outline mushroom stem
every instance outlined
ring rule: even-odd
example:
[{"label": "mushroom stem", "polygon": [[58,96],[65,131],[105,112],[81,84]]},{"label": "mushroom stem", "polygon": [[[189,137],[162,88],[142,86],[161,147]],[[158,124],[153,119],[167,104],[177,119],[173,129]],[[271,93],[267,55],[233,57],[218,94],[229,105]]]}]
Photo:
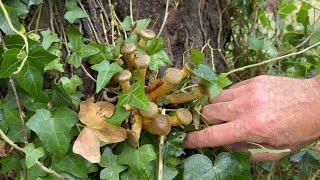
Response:
[{"label": "mushroom stem", "polygon": [[150,100],[153,101],[157,101],[158,97],[162,96],[170,92],[171,92],[175,85],[179,84],[183,78],[183,74],[182,73],[179,69],[173,68],[168,68],[166,71],[163,79],[164,83],[160,86],[152,91],[150,91],[148,95]]},{"label": "mushroom stem", "polygon": [[141,36],[139,43],[139,44],[143,49],[147,49],[147,44],[148,40],[153,39],[157,36],[156,35],[152,30],[148,29],[143,29],[145,30],[142,30],[140,34]]},{"label": "mushroom stem", "polygon": [[131,87],[129,80],[128,81],[124,81],[120,82],[119,83],[121,87],[123,92],[129,92]]},{"label": "mushroom stem", "polygon": [[134,113],[133,111],[132,119],[133,123],[131,129],[132,130],[127,130],[128,140],[130,144],[134,147],[138,147],[139,145],[139,141],[142,128],[142,117],[136,110]]},{"label": "mushroom stem", "polygon": [[146,88],[146,89],[148,92],[153,90],[161,86],[164,82],[162,79],[161,80],[157,80],[149,84],[148,85]]},{"label": "mushroom stem", "polygon": [[172,115],[168,117],[169,121],[171,125],[172,126],[187,125],[191,123],[192,121],[192,115],[190,111],[184,108],[181,108],[179,109]]},{"label": "mushroom stem", "polygon": [[184,78],[189,77],[191,74],[191,68],[189,64],[185,64],[183,68],[181,70],[182,73]]},{"label": "mushroom stem", "polygon": [[145,82],[146,73],[147,69],[149,66],[151,62],[151,60],[149,56],[148,55],[140,54],[142,55],[138,55],[135,61],[135,66],[137,69],[139,73],[140,77],[140,79],[144,81]]},{"label": "mushroom stem", "polygon": [[132,76],[131,72],[127,70],[124,70],[117,75],[117,79],[121,87],[123,92],[129,92],[131,88],[130,81],[130,80]]},{"label": "mushroom stem", "polygon": [[142,36],[139,42],[139,44],[143,49],[147,49],[147,45],[148,39]]},{"label": "mushroom stem", "polygon": [[147,111],[141,110],[139,110],[140,114],[144,117],[148,118],[152,118],[156,117],[156,116],[159,112],[158,105],[153,102],[150,102],[149,105],[149,107]]},{"label": "mushroom stem", "polygon": [[186,93],[179,93],[168,95],[164,98],[169,102],[167,103],[176,104],[180,104],[191,101],[201,98],[205,95],[199,87],[195,87],[197,88],[194,88],[190,91]]},{"label": "mushroom stem", "polygon": [[135,55],[134,53],[136,49],[136,47],[134,43],[126,43],[122,46],[121,50],[121,54],[122,53],[126,62],[128,69],[132,70],[134,68],[135,62]]},{"label": "mushroom stem", "polygon": [[159,135],[165,135],[169,134],[170,130],[171,130],[171,126],[169,122],[168,116],[163,115],[159,114],[153,119],[149,118],[143,118],[143,129],[144,129],[150,133],[152,134]]}]

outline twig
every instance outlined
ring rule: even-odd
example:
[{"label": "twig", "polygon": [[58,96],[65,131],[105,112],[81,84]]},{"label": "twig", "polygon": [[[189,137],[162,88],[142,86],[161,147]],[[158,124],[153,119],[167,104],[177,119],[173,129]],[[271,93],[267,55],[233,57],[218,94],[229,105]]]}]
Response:
[{"label": "twig", "polygon": [[110,10],[111,16],[111,32],[112,38],[111,36],[112,44],[113,45],[115,45],[114,29],[115,22],[114,21],[114,17],[112,16],[113,6],[111,2],[111,0],[108,0]]},{"label": "twig", "polygon": [[38,14],[40,7],[39,5],[37,9],[38,10],[36,10],[34,15],[30,21],[30,22],[27,27],[28,31],[32,30],[31,29],[31,27],[35,20]]},{"label": "twig", "polygon": [[221,11],[219,2],[217,1],[219,0],[215,0],[216,4],[219,14],[219,28],[217,41],[218,51],[220,55],[226,64],[227,65],[228,65],[227,61],[223,53],[222,52],[221,46],[220,42],[221,44],[222,27],[223,24],[222,17],[223,14],[226,9],[226,8]]},{"label": "twig", "polygon": [[307,48],[297,52],[292,53],[277,57],[267,60],[263,61],[259,63],[249,65],[241,67],[242,68],[235,69],[230,71],[226,73],[225,74],[225,75],[229,75],[235,73],[235,72],[239,72],[245,70],[249,68],[255,67],[265,64],[273,62],[279,60],[284,59],[289,57],[294,56],[305,53],[306,52],[320,45],[320,42],[319,42],[317,43],[316,43],[308,47]]},{"label": "twig", "polygon": [[132,25],[134,22],[133,15],[133,11],[132,0],[130,0],[130,17]]},{"label": "twig", "polygon": [[[162,134],[159,138],[159,158],[158,173],[158,180],[163,180],[163,172],[164,166],[163,168],[164,162],[164,152],[165,136],[163,135]],[[165,115],[166,111],[166,109],[162,109],[161,113],[164,115]]]},{"label": "twig", "polygon": [[163,30],[167,20],[168,14],[168,12],[170,1],[171,0],[167,0],[166,3],[165,15],[164,16],[163,22],[160,29],[158,33],[158,36],[160,36]]},{"label": "twig", "polygon": [[28,143],[28,133],[25,123],[25,119],[24,121],[25,114],[24,114],[22,109],[21,106],[18,94],[17,93],[16,87],[14,82],[11,78],[9,81],[11,85],[16,101],[16,104],[18,108],[21,122],[21,126],[23,131],[24,137],[24,144],[27,145]]},{"label": "twig", "polygon": [[315,9],[320,10],[320,7],[317,6],[310,2],[306,0],[301,0],[304,2],[308,4],[314,8]]},{"label": "twig", "polygon": [[53,19],[53,4],[51,0],[48,0],[49,7],[50,17],[50,27],[51,31],[55,33],[55,31]]},{"label": "twig", "polygon": [[87,77],[88,77],[95,82],[96,82],[96,78],[95,80],[92,76],[86,69],[83,65],[82,63],[81,66],[81,67],[85,73]]},{"label": "twig", "polygon": [[106,43],[109,44],[108,38],[107,35],[107,29],[106,29],[104,20],[103,13],[100,13],[100,16],[102,23],[103,30],[105,38]]},{"label": "twig", "polygon": [[42,12],[42,4],[40,4],[39,7],[39,11],[36,23],[35,32],[36,33],[37,33],[39,25],[40,19]]},{"label": "twig", "polygon": [[[19,151],[24,153],[23,149],[21,148],[8,138],[2,130],[0,128],[0,137],[8,144],[15,149]],[[60,179],[64,179],[64,177],[59,174],[55,171],[46,167],[47,166],[44,166],[41,162],[37,161],[37,165],[43,170],[48,173],[53,175]]]},{"label": "twig", "polygon": [[13,74],[17,74],[21,71],[25,64],[28,58],[29,52],[29,46],[28,41],[25,35],[17,30],[13,25],[10,18],[8,13],[4,6],[3,2],[1,1],[3,0],[0,0],[0,6],[5,16],[6,21],[7,21],[10,28],[13,32],[17,34],[24,40],[24,45],[25,43],[24,47],[20,50],[22,51],[24,48],[25,46],[26,52],[26,54],[21,64],[18,68]]}]

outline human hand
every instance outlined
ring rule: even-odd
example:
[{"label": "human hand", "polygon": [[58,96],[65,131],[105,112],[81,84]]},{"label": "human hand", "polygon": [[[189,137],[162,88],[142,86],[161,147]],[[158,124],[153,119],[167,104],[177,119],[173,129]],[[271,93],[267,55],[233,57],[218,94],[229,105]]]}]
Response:
[{"label": "human hand", "polygon": [[[242,151],[252,148],[252,143],[251,145],[245,142],[252,142],[260,144],[264,146],[280,149],[289,148],[293,150],[297,149],[320,136],[320,77],[305,80],[281,77],[265,76],[261,76],[238,83],[224,91],[218,96],[210,100],[210,104],[204,107],[202,112],[205,117],[208,124],[213,125],[201,131],[188,133],[187,137],[185,141],[185,146],[189,148],[212,147],[230,145],[230,148]],[[271,160],[277,160],[282,158],[287,153],[271,154],[262,153],[253,155],[252,161]],[[223,122],[227,123],[219,124]]]}]

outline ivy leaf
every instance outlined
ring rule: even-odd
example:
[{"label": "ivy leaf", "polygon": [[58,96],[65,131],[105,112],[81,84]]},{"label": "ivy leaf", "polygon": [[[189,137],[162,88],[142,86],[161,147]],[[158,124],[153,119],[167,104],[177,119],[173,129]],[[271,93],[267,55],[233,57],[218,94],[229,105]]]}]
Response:
[{"label": "ivy leaf", "polygon": [[212,83],[215,82],[217,78],[216,75],[209,66],[203,64],[199,64],[201,65],[195,66],[197,67],[192,70],[193,74],[208,82],[208,83]]},{"label": "ivy leaf", "polygon": [[147,28],[149,25],[151,21],[150,19],[141,19],[136,21],[136,26],[135,30],[138,34],[141,33],[142,30],[147,29]]},{"label": "ivy leaf", "polygon": [[205,58],[205,54],[198,50],[191,50],[190,53],[190,58],[194,65],[198,66],[198,65],[202,63],[204,58]]},{"label": "ivy leaf", "polygon": [[105,60],[111,60],[117,58],[119,56],[120,50],[118,46],[114,45],[107,45],[95,43],[91,43],[90,45],[99,49],[100,51],[99,53],[89,57],[89,63],[92,64],[97,64]]},{"label": "ivy leaf", "polygon": [[248,42],[249,46],[249,48],[257,52],[259,52],[264,46],[264,39],[260,38],[252,37],[254,36],[249,36]]},{"label": "ivy leaf", "polygon": [[16,109],[9,109],[5,108],[4,111],[4,120],[5,124],[8,128],[7,135],[12,141],[17,142],[23,142],[23,129],[21,125],[20,115],[18,110]]},{"label": "ivy leaf", "polygon": [[56,170],[57,172],[61,172],[70,174],[79,178],[87,178],[88,176],[88,171],[86,166],[85,161],[81,156],[73,154],[69,153],[71,154],[69,154],[61,159],[55,158],[53,158],[52,165],[52,169]]},{"label": "ivy leaf", "polygon": [[203,180],[210,180],[215,179],[214,168],[211,161],[207,156],[200,154],[196,154],[189,157],[184,160],[184,168],[183,179],[186,180],[200,179]]},{"label": "ivy leaf", "polygon": [[297,14],[297,22],[302,23],[306,30],[310,22],[309,17],[309,12],[308,12],[311,7],[310,5],[304,2],[302,2],[300,9],[300,10]]},{"label": "ivy leaf", "polygon": [[120,72],[123,70],[119,64],[115,62],[111,64],[107,61],[105,60],[98,64],[91,66],[91,70],[92,69],[99,72],[98,73],[97,80],[96,93],[99,93],[106,85],[115,74]]},{"label": "ivy leaf", "polygon": [[160,51],[150,56],[151,62],[149,68],[152,70],[156,72],[158,72],[159,68],[167,65],[172,65],[172,63],[169,57],[165,51],[163,50]]},{"label": "ivy leaf", "polygon": [[130,171],[127,171],[121,174],[121,178],[119,179],[124,180],[139,180],[139,177],[135,175],[135,174]]},{"label": "ivy leaf", "polygon": [[130,114],[130,111],[128,111],[121,106],[117,104],[117,106],[116,106],[114,114],[109,118],[108,117],[107,122],[113,125],[117,126],[121,126],[122,122],[128,118]]},{"label": "ivy leaf", "polygon": [[214,97],[220,94],[224,88],[232,84],[232,83],[227,77],[225,74],[219,74],[217,77],[217,78],[216,82],[212,83],[210,83],[208,89],[210,96],[210,97]]},{"label": "ivy leaf", "polygon": [[67,11],[64,16],[65,19],[69,21],[69,22],[73,24],[76,20],[81,18],[85,18],[89,17],[88,14],[79,7],[78,8],[77,1],[78,0],[69,0],[67,1],[65,6],[66,6]]},{"label": "ivy leaf", "polygon": [[47,31],[42,31],[40,32],[43,38],[42,42],[42,46],[46,51],[52,44],[52,43],[56,42],[60,42],[60,40],[57,35],[57,34],[50,31],[51,30],[45,30]]},{"label": "ivy leaf", "polygon": [[6,156],[1,158],[0,161],[1,166],[0,173],[3,174],[4,174],[10,171],[15,170],[19,170],[20,168],[20,159],[17,157],[11,154],[10,154]]},{"label": "ivy leaf", "polygon": [[52,89],[48,89],[46,92],[49,98],[49,100],[52,104],[54,106],[58,107],[63,106],[67,106],[73,109],[75,109],[75,105],[73,104],[73,100],[62,86],[63,85],[57,84],[59,85],[53,84],[52,87]]},{"label": "ivy leaf", "polygon": [[45,66],[44,71],[55,70],[59,72],[64,72],[63,64],[61,64],[59,60],[61,59],[58,58],[56,59]]},{"label": "ivy leaf", "polygon": [[279,16],[283,19],[284,19],[294,11],[298,8],[296,6],[295,4],[297,3],[293,2],[289,3],[290,2],[284,2],[282,3],[281,3],[278,14],[279,14]]},{"label": "ivy leaf", "polygon": [[[19,20],[18,16],[13,8],[9,6],[5,5],[4,5],[8,13],[13,25],[16,29],[19,29],[21,25],[19,21]],[[2,10],[0,12],[0,28],[5,34],[9,35],[11,34],[15,34],[9,27],[9,25],[5,18],[5,17]]]},{"label": "ivy leaf", "polygon": [[68,94],[71,95],[75,94],[78,86],[82,85],[83,83],[82,79],[78,76],[77,75],[73,75],[70,79],[66,77],[61,77],[60,79],[63,87]]},{"label": "ivy leaf", "polygon": [[74,29],[70,29],[67,33],[67,35],[69,39],[68,47],[72,50],[72,55],[68,56],[67,59],[68,63],[72,64],[75,68],[76,68],[80,67],[82,60],[82,59],[99,53],[100,51],[99,49],[90,45],[85,45],[84,42],[82,35],[80,34],[78,30]]},{"label": "ivy leaf", "polygon": [[4,0],[4,3],[9,6],[12,7],[15,12],[18,16],[23,16],[23,17],[27,15],[29,12],[29,7],[25,4],[19,0]]},{"label": "ivy leaf", "polygon": [[182,155],[185,155],[183,142],[186,136],[186,133],[182,132],[172,132],[168,137],[168,139],[166,143],[166,150],[165,148],[166,155],[171,156],[178,157]]},{"label": "ivy leaf", "polygon": [[2,59],[3,59],[1,64],[0,73],[0,78],[7,78],[11,76],[13,72],[15,72],[21,63],[22,61],[22,59],[18,59],[18,57],[17,57],[20,52],[20,49],[13,48],[8,50],[2,54]]},{"label": "ivy leaf", "polygon": [[156,155],[154,151],[153,147],[151,144],[147,144],[142,146],[138,149],[136,149],[127,144],[125,144],[124,148],[120,155],[119,156],[118,163],[120,164],[127,165],[130,167],[130,171],[131,171],[140,178],[144,180],[146,180],[150,179],[152,172],[152,166],[150,166],[150,162],[156,159]]},{"label": "ivy leaf", "polygon": [[178,174],[178,172],[175,168],[171,167],[169,167],[165,165],[164,168],[164,179],[167,180],[171,180],[175,178]]},{"label": "ivy leaf", "polygon": [[149,107],[149,100],[147,96],[144,91],[144,82],[141,80],[138,81],[132,85],[131,90],[129,93],[124,93],[119,96],[119,100],[118,103],[121,107],[127,103],[139,109],[147,111]]},{"label": "ivy leaf", "polygon": [[27,169],[27,178],[30,179],[35,179],[40,180],[39,176],[40,177],[44,177],[48,174],[38,166],[34,166],[29,169]]},{"label": "ivy leaf", "polygon": [[123,21],[122,23],[121,21],[121,24],[124,29],[124,30],[128,32],[129,31],[131,31],[132,23],[131,18],[128,16],[126,16]]},{"label": "ivy leaf", "polygon": [[117,162],[118,156],[113,154],[111,149],[107,147],[104,151],[102,155],[100,166],[105,167],[100,173],[100,179],[117,180],[119,180],[119,174],[126,169],[126,167],[118,164]]},{"label": "ivy leaf", "polygon": [[157,53],[159,51],[163,50],[164,48],[164,43],[162,39],[163,38],[156,38],[154,39],[153,39],[149,41],[148,40],[147,47],[147,51],[148,55],[151,55]]},{"label": "ivy leaf", "polygon": [[71,139],[70,131],[77,121],[77,117],[76,113],[65,107],[59,108],[51,114],[51,112],[45,109],[40,109],[36,111],[35,115],[32,116],[26,124],[29,129],[36,133],[42,143],[47,151],[58,157],[62,157],[67,154],[69,147]]},{"label": "ivy leaf", "polygon": [[29,144],[23,148],[23,151],[26,155],[26,165],[28,169],[35,165],[37,163],[38,159],[44,156],[44,151],[42,147],[36,148],[35,149],[35,145],[32,143]]}]

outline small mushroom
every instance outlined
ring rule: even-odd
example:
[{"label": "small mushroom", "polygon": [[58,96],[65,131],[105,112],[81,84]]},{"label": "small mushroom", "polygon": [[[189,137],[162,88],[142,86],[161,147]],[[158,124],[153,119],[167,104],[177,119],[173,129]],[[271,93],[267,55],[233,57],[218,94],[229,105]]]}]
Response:
[{"label": "small mushroom", "polygon": [[190,111],[184,108],[181,108],[177,110],[173,115],[169,116],[169,121],[171,125],[172,126],[187,125],[191,123],[192,121],[192,115]]},{"label": "small mushroom", "polygon": [[147,49],[147,44],[148,40],[153,39],[157,36],[156,35],[152,30],[148,29],[145,29],[141,31],[140,36],[141,34],[141,40],[140,38],[139,44],[142,48]]},{"label": "small mushroom", "polygon": [[191,74],[191,69],[190,64],[185,64],[182,69],[181,71],[184,77],[189,77]]},{"label": "small mushroom", "polygon": [[179,84],[184,77],[181,71],[182,70],[180,70],[176,68],[168,68],[165,72],[165,74],[163,78],[163,82],[165,82],[160,86],[152,91],[150,91],[148,95],[150,100],[153,101],[157,101],[158,97],[160,97],[170,92],[171,92],[175,85]]},{"label": "small mushroom", "polygon": [[150,56],[142,54],[137,56],[135,61],[135,65],[139,73],[140,77],[144,82],[145,80],[147,68],[149,67],[151,61]]},{"label": "small mushroom", "polygon": [[169,102],[167,103],[176,104],[180,104],[191,101],[204,97],[207,94],[199,87],[195,87],[197,88],[192,88],[192,90],[188,92],[184,93],[184,92],[172,94],[166,96],[165,99]]},{"label": "small mushroom", "polygon": [[159,114],[153,119],[147,118],[143,118],[143,128],[149,132],[149,133],[157,135],[165,135],[169,134],[170,130],[171,130],[171,126],[169,121],[168,116],[162,115],[163,114]]},{"label": "small mushroom", "polygon": [[150,102],[149,107],[147,111],[141,110],[139,110],[140,114],[144,117],[149,118],[153,118],[158,114],[159,110],[157,104],[153,102]]},{"label": "small mushroom", "polygon": [[129,69],[133,69],[135,62],[135,57],[134,53],[136,49],[136,45],[133,43],[126,43],[122,46],[121,51],[121,52],[123,55]]},{"label": "small mushroom", "polygon": [[129,92],[131,87],[130,82],[131,76],[132,78],[132,74],[131,72],[127,70],[124,70],[117,75],[117,79],[121,87],[123,92]]}]

